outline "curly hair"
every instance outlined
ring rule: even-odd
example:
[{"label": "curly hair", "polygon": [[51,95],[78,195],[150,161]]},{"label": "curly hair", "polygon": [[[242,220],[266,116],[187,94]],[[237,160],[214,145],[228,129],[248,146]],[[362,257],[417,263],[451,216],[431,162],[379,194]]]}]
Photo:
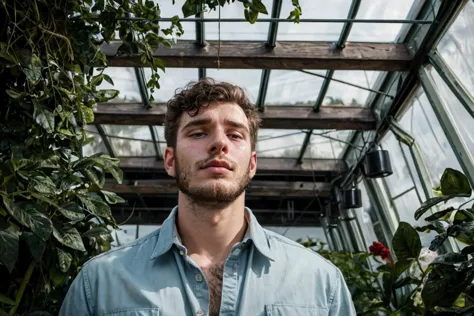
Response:
[{"label": "curly hair", "polygon": [[185,112],[192,116],[197,115],[202,107],[207,107],[212,102],[230,102],[238,104],[242,109],[248,119],[252,150],[255,150],[258,131],[261,123],[261,119],[254,104],[251,103],[246,93],[242,88],[226,82],[221,82],[217,83],[211,78],[203,78],[196,82],[191,82],[183,89],[178,90],[172,99],[167,102],[167,110],[165,116],[165,138],[168,147],[176,148],[177,138],[177,132],[181,116]]}]

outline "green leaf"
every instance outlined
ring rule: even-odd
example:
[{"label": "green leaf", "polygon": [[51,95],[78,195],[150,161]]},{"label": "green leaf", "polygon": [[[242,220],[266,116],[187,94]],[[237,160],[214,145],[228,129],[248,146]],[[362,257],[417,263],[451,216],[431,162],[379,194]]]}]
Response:
[{"label": "green leaf", "polygon": [[165,70],[165,66],[161,58],[155,57],[153,59],[153,67],[161,69],[164,73]]},{"label": "green leaf", "polygon": [[9,271],[11,272],[15,266],[15,263],[18,257],[19,251],[19,239],[17,234],[9,231],[4,230],[0,230],[0,263],[6,266]]},{"label": "green leaf", "polygon": [[19,99],[24,97],[27,96],[27,93],[18,91],[16,90],[11,89],[7,89],[6,91],[9,96],[13,99]]},{"label": "green leaf", "polygon": [[111,211],[109,206],[97,195],[90,194],[88,195],[78,195],[79,198],[84,205],[91,214],[102,217],[109,218],[111,217]]},{"label": "green leaf", "polygon": [[99,90],[94,93],[94,97],[96,98],[97,102],[106,102],[113,99],[119,95],[119,90],[109,89],[105,89],[103,90]]},{"label": "green leaf", "polygon": [[103,79],[109,83],[109,84],[114,85],[114,83],[112,79],[109,75],[105,74],[103,74]]},{"label": "green leaf", "polygon": [[38,81],[42,78],[42,64],[40,59],[36,55],[32,55],[31,59],[31,63],[29,67],[25,68],[23,70],[26,76],[32,83],[36,83]]},{"label": "green leaf", "polygon": [[407,285],[414,284],[412,285],[417,285],[421,284],[421,280],[410,277],[406,277],[399,280],[393,285],[395,289],[396,288],[400,288]]},{"label": "green leaf", "polygon": [[442,219],[449,219],[450,216],[452,212],[456,210],[454,207],[450,207],[446,209],[435,213],[425,218],[425,220],[430,222],[441,218]]},{"label": "green leaf", "polygon": [[430,273],[423,287],[421,294],[425,307],[429,310],[435,306],[448,307],[453,303],[472,281],[474,278],[474,271],[458,270],[453,265],[435,265],[433,269]]},{"label": "green leaf", "polygon": [[73,256],[69,253],[66,252],[59,248],[57,248],[58,252],[59,267],[62,272],[65,273],[69,270],[70,267],[73,259]]},{"label": "green leaf", "polygon": [[39,211],[39,206],[35,204],[24,202],[15,203],[15,202],[4,198],[4,204],[9,213],[19,222],[23,225],[30,228],[37,236],[46,241],[49,237],[52,231],[53,227],[51,220],[49,218]]},{"label": "green leaf", "polygon": [[0,316],[11,316],[2,308],[0,308]]},{"label": "green leaf", "polygon": [[466,176],[461,172],[457,170],[450,168],[446,168],[441,178],[440,189],[443,195],[465,195],[468,197],[471,195],[472,191],[468,180]]},{"label": "green leaf", "polygon": [[448,235],[453,237],[462,242],[469,245],[474,245],[474,222],[464,222],[466,223],[455,224],[448,228],[447,233]]},{"label": "green leaf", "polygon": [[34,116],[36,123],[46,130],[47,133],[51,133],[54,132],[55,124],[54,113],[48,109],[45,108],[41,106],[37,105],[35,108]]},{"label": "green leaf", "polygon": [[434,251],[438,250],[442,245],[447,238],[448,237],[447,233],[442,233],[438,235],[437,235],[432,241],[429,247],[429,250]]},{"label": "green leaf", "polygon": [[428,232],[428,233],[432,230],[438,232],[436,233],[440,234],[447,231],[446,230],[443,226],[439,225],[431,224],[430,224],[423,226],[414,228],[419,232]]},{"label": "green leaf", "polygon": [[268,12],[265,6],[261,1],[262,0],[252,0],[251,6],[252,10],[259,12],[259,13],[268,14]]},{"label": "green leaf", "polygon": [[78,109],[80,114],[80,117],[81,121],[87,124],[95,122],[94,121],[94,114],[92,109],[84,105],[79,105]]},{"label": "green leaf", "polygon": [[103,74],[102,74],[92,77],[91,81],[91,85],[94,86],[99,86],[102,82],[104,78]]},{"label": "green leaf", "polygon": [[461,251],[461,253],[465,255],[474,253],[474,246],[466,246],[468,247],[464,247]]},{"label": "green leaf", "polygon": [[7,216],[7,212],[1,207],[0,208],[0,215],[5,216]]},{"label": "green leaf", "polygon": [[29,232],[23,232],[21,237],[25,240],[28,245],[28,247],[33,258],[38,262],[40,262],[42,258],[44,252],[46,248],[46,243],[33,233]]},{"label": "green leaf", "polygon": [[460,253],[448,253],[437,257],[431,264],[441,264],[452,265],[454,264],[463,262],[467,260],[467,255]]},{"label": "green leaf", "polygon": [[394,235],[392,242],[393,248],[398,260],[409,259],[418,259],[421,249],[421,241],[419,236],[415,229],[409,224],[401,221]]},{"label": "green leaf", "polygon": [[101,190],[104,196],[106,201],[110,204],[124,203],[126,201],[123,199],[119,196],[116,193],[104,190]]},{"label": "green leaf", "polygon": [[50,279],[52,282],[54,287],[56,288],[65,285],[65,281],[66,277],[62,272],[55,267],[54,267],[50,269]]},{"label": "green leaf", "polygon": [[442,196],[440,197],[436,197],[430,198],[424,202],[422,204],[415,212],[415,219],[417,220],[427,211],[432,207],[437,204],[441,202],[446,201],[454,197],[455,196]]},{"label": "green leaf", "polygon": [[0,293],[0,303],[2,303],[13,306],[16,305],[14,301],[6,296]]},{"label": "green leaf", "polygon": [[73,221],[79,221],[85,218],[85,215],[83,209],[79,207],[76,203],[72,202],[66,204],[61,207],[58,208],[61,213],[67,218]]},{"label": "green leaf", "polygon": [[194,15],[198,13],[198,6],[191,3],[191,1],[186,1],[182,7],[182,10],[184,18]]},{"label": "green leaf", "polygon": [[81,236],[86,237],[94,237],[104,235],[110,235],[110,231],[107,228],[103,227],[95,227],[86,232]]},{"label": "green leaf", "polygon": [[31,179],[33,188],[39,193],[41,194],[51,195],[57,193],[56,186],[52,180],[48,177],[42,176],[37,176]]},{"label": "green leaf", "polygon": [[64,245],[77,250],[82,251],[86,251],[81,237],[79,233],[76,228],[72,227],[54,227],[53,230],[53,234],[56,239],[61,243]]}]

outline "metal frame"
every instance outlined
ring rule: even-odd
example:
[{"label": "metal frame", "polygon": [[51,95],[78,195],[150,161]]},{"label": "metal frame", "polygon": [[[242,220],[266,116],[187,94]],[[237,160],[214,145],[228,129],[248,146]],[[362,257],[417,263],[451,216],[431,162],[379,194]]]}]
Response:
[{"label": "metal frame", "polygon": [[440,54],[435,50],[429,54],[430,62],[431,64],[451,90],[455,96],[456,96],[467,111],[474,119],[474,99],[470,95],[454,73],[451,69],[446,63]]},{"label": "metal frame", "polygon": [[[326,73],[325,78],[320,89],[317,99],[313,107],[313,112],[318,112],[323,102],[330,84],[332,78],[334,74],[334,69],[329,69]],[[346,41],[348,37],[352,27],[352,22],[346,22],[341,32],[339,39],[335,45],[337,50],[344,49]],[[304,155],[310,142],[313,130],[311,130],[306,136],[303,142],[298,159],[298,164],[302,162]],[[362,0],[353,0],[350,8],[348,14],[348,19],[354,19],[356,16],[360,6]]]},{"label": "metal frame", "polygon": [[449,110],[440,96],[435,85],[434,80],[431,75],[423,66],[419,71],[420,80],[426,95],[432,106],[442,128],[461,166],[471,185],[474,186],[474,159],[471,154],[464,141],[460,136],[459,128],[457,126]]},{"label": "metal frame", "polygon": [[[260,86],[256,104],[259,111],[263,112],[265,108],[264,106],[269,82],[271,69],[263,69],[262,72]],[[266,44],[266,46],[272,49],[275,48],[278,31],[278,22],[271,22],[269,27],[268,38]],[[279,18],[281,12],[282,4],[283,0],[274,0],[272,10],[272,18]]]}]

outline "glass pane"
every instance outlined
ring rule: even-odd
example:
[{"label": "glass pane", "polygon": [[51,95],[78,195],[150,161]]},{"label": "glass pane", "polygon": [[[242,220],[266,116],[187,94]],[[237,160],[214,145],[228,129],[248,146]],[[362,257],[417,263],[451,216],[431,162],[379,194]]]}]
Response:
[{"label": "glass pane", "polygon": [[438,89],[437,90],[454,119],[455,123],[459,130],[458,133],[461,137],[465,143],[472,156],[474,156],[474,119],[457,98],[443,80],[440,76],[437,71],[432,68],[430,72],[433,76],[436,85]]},{"label": "glass pane", "polygon": [[96,127],[93,125],[87,125],[85,128],[89,137],[93,137],[93,141],[87,145],[83,146],[83,155],[84,157],[94,155],[92,154],[100,153],[109,154],[107,149],[104,143],[102,138],[99,134]]},{"label": "glass pane", "polygon": [[[271,70],[265,103],[271,105],[302,105],[313,106],[315,102],[324,79],[319,77],[293,70]],[[326,70],[312,70],[311,72],[322,75],[326,74]]]},{"label": "glass pane", "polygon": [[415,186],[422,201],[426,200],[427,199],[424,192],[421,182],[416,169],[415,163],[411,154],[410,150],[408,146],[404,144],[402,144],[402,151],[403,151],[408,162],[408,166],[412,173],[415,184]]},{"label": "glass pane", "polygon": [[[160,69],[158,72],[160,76],[159,83],[161,88],[153,93],[154,101],[156,103],[165,103],[175,95],[175,90],[183,88],[192,81],[198,81],[198,70],[193,68],[165,68],[166,72],[164,74]],[[144,68],[145,78],[147,82],[150,78],[151,74],[150,68]]]},{"label": "glass pane", "polygon": [[424,92],[420,96],[413,99],[411,106],[400,120],[402,127],[412,135],[416,140],[419,146],[432,181],[437,183],[446,168],[450,168],[462,170],[454,153],[426,96]]},{"label": "glass pane", "polygon": [[393,171],[393,174],[389,176],[384,178],[390,190],[391,196],[393,197],[414,186],[408,167],[404,159],[403,154],[398,142],[392,133],[393,132],[388,132],[384,138],[382,142],[382,146],[384,150],[388,150],[390,155],[390,159]]},{"label": "glass pane", "polygon": [[150,130],[148,126],[133,126],[111,125],[102,125],[115,152],[118,157],[135,156],[156,156],[156,154]]},{"label": "glass pane", "polygon": [[370,200],[368,196],[367,191],[363,182],[361,182],[358,187],[361,191],[362,203],[362,208],[355,211],[356,216],[362,230],[366,244],[366,249],[368,252],[368,247],[375,241],[379,241],[383,240],[383,233],[381,236],[377,236],[376,232],[374,229],[374,223],[378,222],[376,211]]},{"label": "glass pane", "polygon": [[[263,227],[279,234],[284,234],[286,237],[295,241],[299,239],[303,241],[310,239],[321,241],[327,243],[326,238],[322,227],[292,227],[270,226]],[[325,248],[327,250],[327,244]]]},{"label": "glass pane", "polygon": [[[178,15],[181,21],[184,31],[183,35],[178,39],[185,40],[193,40],[196,38],[195,29],[195,22],[184,22],[184,17],[182,11],[182,7],[186,0],[161,1],[157,0],[152,0],[156,3],[159,3],[161,12],[161,18],[170,18],[176,15]],[[170,27],[171,22],[165,22],[161,21],[160,24],[160,28],[164,29]],[[175,2],[175,4],[172,3]]]},{"label": "glass pane", "polygon": [[[295,23],[288,22],[284,23],[279,23],[278,29],[277,40],[282,41],[337,41],[339,37],[344,24],[342,23]],[[303,13],[301,18],[306,19],[325,19],[329,18],[338,19],[346,19],[351,5],[351,0],[333,0],[329,1],[299,0]],[[291,1],[283,1],[281,13],[282,18],[288,17],[293,8]]]},{"label": "glass pane", "polygon": [[164,134],[164,126],[154,126],[154,131],[157,138],[157,142],[159,143],[160,151],[159,155],[162,159],[167,146]]},{"label": "glass pane", "polygon": [[254,103],[256,102],[258,95],[261,77],[261,70],[253,69],[207,69],[207,76],[212,78],[217,81],[228,82],[239,86],[244,89],[247,93],[251,102]]},{"label": "glass pane", "polygon": [[[415,0],[382,1],[378,0],[362,0],[356,19],[406,19],[409,12]],[[375,24],[371,23],[354,23],[347,41],[377,42],[392,42],[396,41],[399,33],[403,26],[403,24],[386,23],[379,23]]]},{"label": "glass pane", "polygon": [[311,137],[309,146],[305,153],[304,158],[309,158],[313,159],[317,158],[336,159],[340,158],[341,155],[346,146],[346,142],[351,131],[329,131],[319,130],[315,132]]},{"label": "glass pane", "polygon": [[[136,75],[134,68],[114,67],[106,67],[103,73],[109,75],[113,81],[114,85],[112,85],[106,81],[104,79],[98,88],[99,89],[114,89],[119,91],[119,95],[114,99],[108,102],[118,102],[141,103],[142,100]],[[96,75],[99,73],[95,70],[94,74]]]},{"label": "glass pane", "polygon": [[437,49],[450,67],[473,97],[474,95],[474,37],[472,31],[474,28],[474,3],[469,0],[462,11],[438,45]]},{"label": "glass pane", "polygon": [[287,157],[296,158],[299,154],[306,134],[302,131],[298,130],[265,129],[260,129],[258,137],[258,140],[256,145],[257,157]]},{"label": "glass pane", "polygon": [[[412,190],[394,200],[395,205],[398,212],[399,217],[400,221],[409,222],[412,226],[417,227],[422,226],[428,224],[427,222],[421,219],[416,221],[414,218],[414,212],[421,204],[415,191],[416,190]],[[422,247],[428,247],[436,234],[435,232],[428,233],[420,233],[420,238],[422,243]],[[430,214],[426,214],[424,217],[428,216]]]},{"label": "glass pane", "polygon": [[[366,106],[366,102],[370,92],[366,90],[355,87],[342,83],[334,81],[331,81],[323,103],[325,105],[335,105]],[[350,70],[348,71],[335,71],[333,78],[341,80],[367,88],[371,88],[380,73],[379,71],[356,71]]]},{"label": "glass pane", "polygon": [[[220,22],[220,39],[223,40],[248,40],[246,41],[257,40],[262,41],[267,40],[269,27],[269,22],[258,22],[251,24],[248,22]],[[236,2],[220,9],[220,16],[222,19],[229,18],[235,18],[244,19],[244,7],[242,3]],[[219,40],[219,23],[215,22],[207,22],[205,25],[205,36],[206,40]],[[268,15],[263,14],[259,14],[259,18],[267,18],[271,17],[273,2],[272,0],[262,0],[263,3],[267,9]],[[219,14],[218,10],[213,10],[205,14],[205,18],[219,18]]]}]

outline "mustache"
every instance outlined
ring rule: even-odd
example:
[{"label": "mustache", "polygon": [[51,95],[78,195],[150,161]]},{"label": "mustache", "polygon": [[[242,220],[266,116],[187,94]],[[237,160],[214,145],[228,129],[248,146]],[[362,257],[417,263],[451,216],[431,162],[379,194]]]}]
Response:
[{"label": "mustache", "polygon": [[197,162],[196,163],[197,168],[201,169],[202,168],[208,163],[213,160],[216,159],[223,161],[225,161],[231,166],[232,170],[234,170],[237,164],[236,162],[230,159],[225,158],[218,155],[214,155],[202,160],[201,160]]}]

